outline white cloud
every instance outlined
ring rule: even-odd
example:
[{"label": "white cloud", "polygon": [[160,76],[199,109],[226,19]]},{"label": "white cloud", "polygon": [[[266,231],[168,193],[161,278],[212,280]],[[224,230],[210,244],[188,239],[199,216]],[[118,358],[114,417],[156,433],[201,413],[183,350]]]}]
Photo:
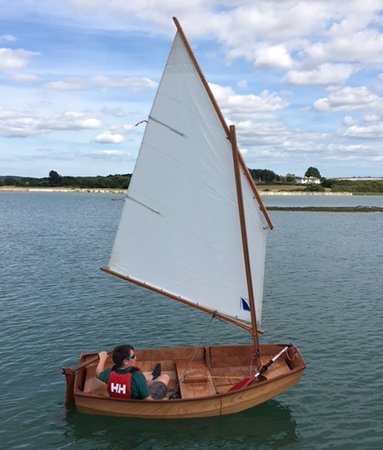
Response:
[{"label": "white cloud", "polygon": [[288,73],[285,80],[289,83],[297,85],[317,85],[340,84],[344,83],[349,78],[353,71],[353,67],[351,65],[341,64],[322,64],[311,70],[293,70]]},{"label": "white cloud", "polygon": [[364,118],[365,122],[375,122],[381,120],[381,117],[379,115],[375,114],[366,114]]},{"label": "white cloud", "polygon": [[236,94],[231,87],[225,87],[210,83],[210,86],[214,95],[224,114],[232,120],[246,120],[246,117],[254,118],[255,116],[259,117],[263,115],[269,116],[274,113],[288,107],[288,102],[283,99],[277,94],[266,91],[261,92],[260,95],[249,94],[243,95]]},{"label": "white cloud", "polygon": [[96,154],[109,156],[114,157],[119,157],[124,156],[124,152],[123,152],[119,150],[102,150],[104,151],[96,152]]},{"label": "white cloud", "polygon": [[344,135],[350,137],[358,138],[373,139],[383,139],[383,121],[370,124],[366,123],[361,125],[353,125],[344,131]]},{"label": "white cloud", "polygon": [[351,111],[362,110],[368,108],[375,108],[379,109],[383,108],[383,99],[372,92],[367,87],[364,86],[360,87],[346,87],[334,91],[327,97],[319,99],[313,104],[315,110],[324,112],[327,111]]},{"label": "white cloud", "polygon": [[358,32],[343,33],[340,35],[333,33],[330,37],[327,43],[316,43],[312,48],[307,50],[308,54],[315,58],[328,59],[344,62],[353,62],[364,63],[372,65],[383,63],[383,53],[381,50],[383,47],[383,35],[377,30],[366,29]]},{"label": "white cloud", "polygon": [[63,130],[96,129],[101,127],[101,123],[97,118],[91,117],[85,113],[73,111],[70,111],[48,118],[43,125],[47,130]]},{"label": "white cloud", "polygon": [[99,75],[94,77],[72,78],[68,78],[63,80],[51,82],[47,84],[48,88],[60,91],[69,91],[84,90],[98,88],[106,89],[111,88],[125,88],[130,90],[136,92],[146,89],[157,89],[158,83],[145,77],[113,78]]},{"label": "white cloud", "polygon": [[[355,120],[344,120],[343,122],[344,128],[341,132],[342,135],[347,137],[354,138],[362,138],[367,139],[372,141],[377,139],[381,140],[383,136],[383,113],[379,114],[366,113],[359,123]],[[383,150],[379,147],[379,153],[383,155]]]},{"label": "white cloud", "polygon": [[23,49],[17,49],[15,50],[7,48],[0,48],[0,72],[12,71],[19,70],[23,69],[28,63],[31,57],[39,55],[39,53],[35,52],[28,51]]},{"label": "white cloud", "polygon": [[10,76],[10,80],[18,84],[33,84],[39,82],[39,77],[35,75],[29,74],[22,74],[17,73]]},{"label": "white cloud", "polygon": [[10,34],[5,34],[7,35],[0,35],[0,43],[1,41],[8,42],[13,42],[17,40],[16,37]]},{"label": "white cloud", "polygon": [[113,171],[108,171],[108,173],[127,173],[126,166],[125,166],[128,162],[132,162],[136,159],[130,152],[126,152],[112,148],[104,150],[98,151],[94,151],[90,150],[81,155],[84,159],[100,161],[104,161],[108,168],[112,167],[113,162],[118,165],[115,165]]},{"label": "white cloud", "polygon": [[9,110],[5,110],[1,108],[0,111],[0,133],[5,136],[10,137],[25,137],[30,135],[39,133],[38,126],[38,119],[28,114],[22,114],[15,111]]},{"label": "white cloud", "polygon": [[7,137],[26,137],[41,134],[48,133],[55,130],[65,130],[63,131],[77,130],[96,129],[101,127],[101,122],[96,118],[92,117],[87,113],[71,111],[47,116],[40,116],[32,112],[21,112],[0,108],[0,134]]},{"label": "white cloud", "polygon": [[246,89],[248,85],[248,81],[246,80],[241,80],[237,82],[237,87],[241,89]]},{"label": "white cloud", "polygon": [[368,147],[359,143],[357,144],[350,144],[330,143],[328,146],[328,150],[333,153],[344,153],[348,154],[352,153],[356,154],[356,155],[364,152],[368,150]]},{"label": "white cloud", "polygon": [[343,120],[343,124],[346,126],[350,126],[354,124],[354,118],[353,120],[352,116],[345,116]]},{"label": "white cloud", "polygon": [[123,130],[126,131],[130,131],[134,130],[134,128],[142,124],[143,123],[147,123],[147,120],[142,120],[134,124],[127,124],[123,125]]},{"label": "white cloud", "polygon": [[383,58],[383,37],[379,27],[382,5],[380,0],[361,2],[357,0],[339,0],[332,2],[325,0],[313,0],[306,2],[299,0],[281,0],[277,2],[266,0],[243,0],[239,2],[229,1],[222,2],[197,0],[193,2],[176,2],[172,0],[146,0],[139,2],[122,2],[118,0],[111,0],[106,3],[102,0],[71,0],[72,5],[82,12],[91,13],[93,19],[98,11],[104,11],[101,17],[105,20],[106,15],[114,19],[113,25],[117,26],[122,18],[143,27],[149,27],[152,23],[157,30],[170,35],[173,31],[169,26],[169,17],[175,15],[179,17],[187,34],[190,38],[200,37],[216,39],[224,46],[228,59],[243,58],[258,67],[275,67],[289,70],[303,60],[313,68],[326,62],[364,62],[370,64],[380,63]]},{"label": "white cloud", "polygon": [[274,46],[264,47],[260,49],[255,52],[255,67],[267,67],[285,69],[291,68],[293,63],[289,53],[282,45],[276,45]]},{"label": "white cloud", "polygon": [[122,108],[120,107],[111,108],[109,107],[105,107],[101,108],[101,113],[102,113],[109,116],[118,117],[125,117],[126,115]]},{"label": "white cloud", "polygon": [[96,137],[96,142],[104,144],[106,143],[109,144],[109,143],[118,144],[123,143],[125,139],[123,135],[119,133],[113,133],[113,132],[109,130],[103,133],[102,133]]}]

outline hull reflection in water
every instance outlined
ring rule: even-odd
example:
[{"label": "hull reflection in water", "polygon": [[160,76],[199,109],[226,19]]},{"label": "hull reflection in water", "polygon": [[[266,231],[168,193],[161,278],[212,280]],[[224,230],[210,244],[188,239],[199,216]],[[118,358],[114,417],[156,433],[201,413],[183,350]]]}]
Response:
[{"label": "hull reflection in water", "polygon": [[201,419],[172,421],[156,420],[143,420],[132,419],[128,421],[119,418],[103,417],[92,417],[74,412],[68,412],[66,418],[66,434],[78,443],[92,441],[93,448],[104,448],[103,446],[118,448],[188,448],[226,448],[245,449],[254,448],[260,445],[266,445],[270,448],[281,448],[299,441],[295,420],[289,408],[276,400],[272,400],[260,406],[234,415]]}]

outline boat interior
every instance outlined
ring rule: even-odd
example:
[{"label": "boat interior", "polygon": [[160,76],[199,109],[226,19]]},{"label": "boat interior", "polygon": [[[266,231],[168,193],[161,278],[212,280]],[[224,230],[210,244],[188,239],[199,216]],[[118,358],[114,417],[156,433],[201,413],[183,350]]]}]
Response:
[{"label": "boat interior", "polygon": [[[233,386],[241,380],[254,374],[256,370],[254,355],[254,348],[250,346],[211,346],[212,347],[176,348],[170,348],[143,350],[135,351],[137,362],[144,374],[150,375],[157,363],[161,363],[162,373],[166,373],[170,379],[168,390],[168,395],[177,392],[175,398],[188,399],[214,396],[233,390]],[[96,377],[97,358],[95,361],[96,353],[88,353],[81,356],[80,364],[82,368],[76,372],[76,379],[74,389],[74,394],[102,398],[109,398],[105,384]],[[283,376],[301,367],[304,363],[298,350],[293,345],[289,350],[274,362],[267,371],[262,374],[260,382]],[[261,356],[262,364],[266,363],[283,348],[283,344],[261,345]],[[113,364],[110,354],[105,366],[110,368]],[[91,359],[95,360],[91,364],[87,364]]]}]

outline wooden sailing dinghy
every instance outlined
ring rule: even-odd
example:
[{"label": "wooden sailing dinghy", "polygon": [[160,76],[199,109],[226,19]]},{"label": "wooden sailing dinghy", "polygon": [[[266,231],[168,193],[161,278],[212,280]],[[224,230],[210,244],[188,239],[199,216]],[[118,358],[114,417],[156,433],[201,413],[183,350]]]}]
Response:
[{"label": "wooden sailing dinghy", "polygon": [[[235,128],[227,125],[188,43],[178,20],[174,18],[177,31],[146,127],[139,154],[126,198],[109,265],[104,271],[241,327],[251,333],[252,343],[244,345],[143,349],[135,352],[143,371],[152,371],[156,363],[161,362],[163,372],[170,376],[169,393],[177,390],[178,398],[153,401],[110,399],[106,391],[106,385],[97,379],[95,371],[98,360],[98,352],[82,354],[76,367],[62,369],[67,382],[66,404],[76,406],[79,411],[95,414],[131,417],[175,419],[214,416],[234,413],[253,407],[274,397],[297,384],[306,366],[299,351],[293,344],[259,344],[257,320],[261,317],[266,237],[267,229],[272,229],[272,223],[237,147]],[[110,355],[106,365],[112,366]]]}]

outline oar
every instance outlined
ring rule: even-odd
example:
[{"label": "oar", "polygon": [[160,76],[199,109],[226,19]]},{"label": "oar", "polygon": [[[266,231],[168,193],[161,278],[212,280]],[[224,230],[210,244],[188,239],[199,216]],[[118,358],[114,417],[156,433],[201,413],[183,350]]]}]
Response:
[{"label": "oar", "polygon": [[[98,361],[99,360],[99,356],[97,352],[93,358],[90,357],[89,359],[80,363],[71,368],[63,368],[62,371],[63,374],[68,373],[68,374],[76,372],[83,368],[88,366]],[[114,351],[112,350],[106,352],[109,355]]]},{"label": "oar", "polygon": [[251,376],[245,378],[241,380],[231,387],[228,392],[235,391],[249,386],[263,373],[268,370],[268,369],[279,357],[289,349],[291,345],[287,345],[289,346],[284,347],[278,354],[273,357],[258,370],[258,372]]}]

